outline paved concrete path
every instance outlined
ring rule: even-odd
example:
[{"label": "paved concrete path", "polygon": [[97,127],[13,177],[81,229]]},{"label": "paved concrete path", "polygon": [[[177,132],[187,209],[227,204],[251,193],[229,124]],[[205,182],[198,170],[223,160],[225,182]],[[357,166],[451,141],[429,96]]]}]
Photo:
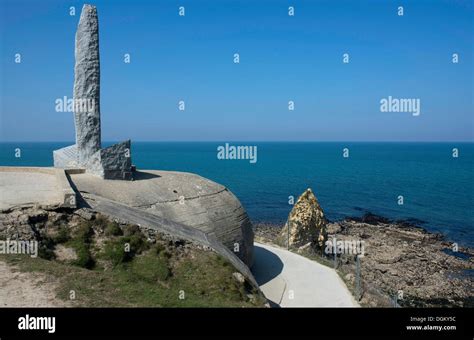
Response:
[{"label": "paved concrete path", "polygon": [[262,291],[269,300],[282,307],[357,307],[359,306],[335,270],[284,249],[278,248],[273,246],[255,243],[254,254],[254,265],[252,268],[253,273]]}]

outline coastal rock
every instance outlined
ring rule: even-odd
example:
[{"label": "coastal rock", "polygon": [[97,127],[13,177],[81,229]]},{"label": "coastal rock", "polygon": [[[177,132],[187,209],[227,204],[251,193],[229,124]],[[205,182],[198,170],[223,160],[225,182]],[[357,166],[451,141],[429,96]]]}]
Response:
[{"label": "coastal rock", "polygon": [[369,212],[367,212],[361,217],[352,217],[351,220],[358,222],[366,223],[371,225],[386,224],[390,222],[387,218],[373,214]]},{"label": "coastal rock", "polygon": [[326,228],[328,234],[333,234],[340,233],[342,230],[341,225],[338,223],[328,223],[326,227]]},{"label": "coastal rock", "polygon": [[[361,235],[370,235],[370,238],[363,238],[365,245],[365,256],[360,260],[363,297],[360,301],[362,305],[373,306],[393,306],[394,296],[401,295],[397,299],[397,304],[406,307],[473,307],[472,290],[472,279],[469,275],[474,268],[473,254],[472,249],[463,248],[456,252],[447,251],[453,245],[442,240],[438,234],[433,234],[415,225],[399,221],[394,222],[382,217],[370,214],[370,218],[361,223],[360,218],[347,220],[340,222],[345,233],[336,235],[337,239],[350,241],[362,239]],[[339,261],[339,271],[344,275],[355,274],[355,264],[353,259],[346,256],[350,261]]]},{"label": "coastal rock", "polygon": [[298,199],[289,215],[288,219],[280,234],[280,238],[287,241],[285,242],[291,247],[301,247],[309,243],[310,243],[317,248],[322,248],[327,240],[327,233],[326,229],[327,221],[317,199],[311,189],[309,187]]},{"label": "coastal rock", "polygon": [[22,240],[26,241],[35,240],[39,241],[56,237],[60,231],[66,227],[74,227],[81,221],[80,217],[67,211],[56,211],[46,210],[39,208],[29,207],[20,208],[7,212],[1,213],[0,234],[0,239]]}]

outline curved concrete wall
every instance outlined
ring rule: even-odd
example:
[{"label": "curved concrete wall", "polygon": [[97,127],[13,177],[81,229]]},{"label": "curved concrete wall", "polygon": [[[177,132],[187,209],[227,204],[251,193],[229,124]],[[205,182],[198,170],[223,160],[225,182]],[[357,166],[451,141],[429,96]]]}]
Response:
[{"label": "curved concrete wall", "polygon": [[153,229],[158,231],[164,233],[214,249],[219,254],[229,261],[238,271],[242,273],[249,283],[256,288],[260,289],[253,275],[247,266],[231,251],[218,240],[213,233],[206,233],[200,230],[177,222],[164,219],[154,214],[135,208],[92,194],[84,193],[81,197],[88,206],[94,210],[111,218],[115,218],[128,223],[132,223],[149,229]]},{"label": "curved concrete wall", "polygon": [[148,212],[164,219],[198,229],[209,235],[213,235],[245,263],[251,267],[253,259],[253,230],[247,214],[237,198],[225,187],[195,174],[190,173],[166,171],[145,170],[134,172],[134,181],[109,181],[87,174],[71,174],[70,177],[78,191],[90,193]]}]

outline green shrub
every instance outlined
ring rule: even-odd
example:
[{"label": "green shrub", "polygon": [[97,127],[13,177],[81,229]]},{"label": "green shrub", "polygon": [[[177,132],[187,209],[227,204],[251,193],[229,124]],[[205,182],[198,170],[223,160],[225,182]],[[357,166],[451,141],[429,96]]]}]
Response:
[{"label": "green shrub", "polygon": [[170,259],[172,257],[172,253],[168,250],[166,249],[160,253],[160,257],[167,259]]},{"label": "green shrub", "polygon": [[90,224],[92,224],[97,228],[103,230],[105,230],[108,224],[110,223],[108,218],[100,214],[98,214],[97,216],[96,214],[95,220]]},{"label": "green shrub", "polygon": [[55,255],[53,250],[55,244],[52,238],[48,236],[43,236],[38,243],[38,255],[39,257],[47,260],[51,260],[55,258]]},{"label": "green shrub", "polygon": [[83,268],[91,269],[95,266],[95,262],[90,252],[89,248],[87,244],[81,244],[74,242],[72,246],[75,250],[76,251],[77,259],[72,262],[72,264],[76,265]]},{"label": "green shrub", "polygon": [[55,257],[54,251],[46,245],[42,243],[41,242],[38,246],[38,256],[43,259],[50,260],[54,259]]},{"label": "green shrub", "polygon": [[123,238],[120,239],[108,241],[105,245],[103,252],[103,257],[111,261],[114,267],[131,259],[132,257],[130,252],[125,251],[125,242],[123,242]]},{"label": "green shrub", "polygon": [[71,263],[84,268],[90,269],[94,267],[95,261],[92,256],[90,252],[90,245],[93,232],[92,226],[90,222],[82,222],[79,226],[75,233],[74,237],[68,241],[68,246],[72,247],[76,252],[78,258]]},{"label": "green shrub", "polygon": [[114,266],[124,262],[130,261],[135,255],[140,253],[148,248],[146,241],[142,235],[135,235],[129,236],[123,236],[117,239],[106,242],[103,253],[103,257],[111,261]]},{"label": "green shrub", "polygon": [[67,242],[70,238],[69,230],[68,227],[64,226],[65,227],[60,227],[57,234],[52,237],[51,236],[52,241],[55,244],[59,244]]},{"label": "green shrub", "polygon": [[138,225],[127,225],[124,229],[124,234],[125,236],[140,235],[142,236],[144,234],[142,234],[140,229]]},{"label": "green shrub", "polygon": [[166,250],[166,248],[163,244],[159,243],[158,243],[154,246],[154,250],[155,254],[159,255],[161,253]]},{"label": "green shrub", "polygon": [[133,254],[137,254],[149,248],[149,245],[143,235],[139,234],[133,234],[135,235],[127,236],[123,237],[123,238],[125,242],[130,244],[130,250]]},{"label": "green shrub", "polygon": [[92,226],[90,222],[83,222],[81,223],[80,223],[74,237],[74,239],[79,239],[83,241],[85,243],[90,243],[93,232]]},{"label": "green shrub", "polygon": [[106,236],[118,236],[123,235],[123,234],[122,230],[117,222],[109,222],[106,226],[104,231]]},{"label": "green shrub", "polygon": [[38,255],[39,257],[47,260],[51,260],[55,258],[54,249],[55,245],[57,244],[66,242],[69,238],[69,230],[65,227],[60,227],[56,235],[52,236],[47,235],[42,237],[39,242],[38,249]]}]

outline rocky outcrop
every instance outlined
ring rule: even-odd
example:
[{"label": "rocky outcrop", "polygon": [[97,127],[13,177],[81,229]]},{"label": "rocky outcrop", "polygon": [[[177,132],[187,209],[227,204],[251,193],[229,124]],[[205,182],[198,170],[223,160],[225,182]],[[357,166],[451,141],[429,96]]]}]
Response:
[{"label": "rocky outcrop", "polygon": [[289,215],[288,219],[283,229],[280,234],[281,243],[286,244],[290,247],[301,247],[310,244],[316,248],[322,249],[327,239],[326,234],[326,227],[327,221],[317,199],[311,189],[309,187],[298,199]]},{"label": "rocky outcrop", "polygon": [[[455,252],[456,245],[445,240],[442,235],[430,233],[419,227],[402,221],[393,221],[373,215],[369,215],[362,218],[349,219],[328,225],[328,232],[331,238],[335,237],[339,241],[364,241],[364,256],[360,259],[361,273],[361,304],[368,306],[374,306],[395,305],[395,300],[398,305],[405,307],[440,307],[447,306],[474,307],[474,298],[472,292],[472,272],[474,268],[474,254],[472,249],[459,247]],[[355,287],[354,278],[356,271],[354,255],[341,255],[338,259],[339,270],[348,280],[347,284]]]}]

